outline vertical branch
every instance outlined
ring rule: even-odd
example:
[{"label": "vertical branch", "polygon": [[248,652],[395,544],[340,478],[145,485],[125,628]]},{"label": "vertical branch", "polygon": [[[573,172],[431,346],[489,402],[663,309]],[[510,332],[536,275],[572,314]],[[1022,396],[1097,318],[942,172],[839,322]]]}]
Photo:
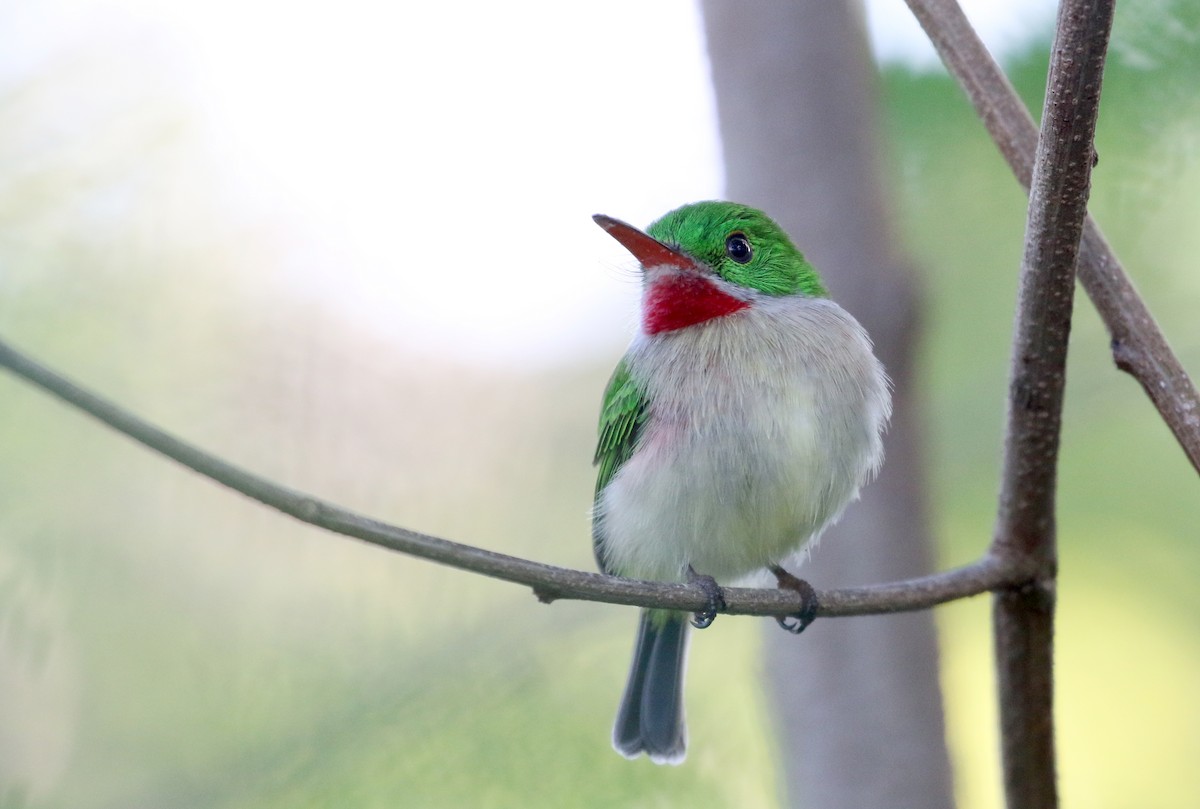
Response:
[{"label": "vertical branch", "polygon": [[1055,484],[1067,350],[1077,257],[1086,214],[1102,73],[1113,12],[1113,0],[1063,0],[1060,5],[1041,128],[1033,171],[1011,364],[1007,430],[1001,494],[992,550],[996,555],[1030,565],[1039,572],[1035,581],[1025,587],[996,594],[994,616],[1005,788],[1009,809],[1057,806],[1052,706],[1052,652],[1056,562],[1055,529]]}]

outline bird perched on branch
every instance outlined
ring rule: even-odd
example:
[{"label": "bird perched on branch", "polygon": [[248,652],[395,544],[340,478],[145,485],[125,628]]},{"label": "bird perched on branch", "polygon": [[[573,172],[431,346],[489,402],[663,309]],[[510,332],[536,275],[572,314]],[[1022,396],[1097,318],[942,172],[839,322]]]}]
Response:
[{"label": "bird perched on branch", "polygon": [[[719,585],[768,566],[784,580],[780,561],[821,534],[878,468],[883,456],[881,435],[891,414],[889,383],[863,327],[828,296],[819,276],[779,226],[759,210],[735,203],[710,201],[686,205],[664,215],[644,231],[601,214],[593,219],[639,260],[643,283],[640,328],[605,389],[600,418],[593,523],[594,553],[603,572],[631,578],[704,584],[712,604],[692,622],[705,627],[721,605]],[[680,763],[686,751],[682,682],[689,616],[666,610],[642,610],[630,675],[613,730],[614,748],[630,759],[645,751],[655,763]]]}]

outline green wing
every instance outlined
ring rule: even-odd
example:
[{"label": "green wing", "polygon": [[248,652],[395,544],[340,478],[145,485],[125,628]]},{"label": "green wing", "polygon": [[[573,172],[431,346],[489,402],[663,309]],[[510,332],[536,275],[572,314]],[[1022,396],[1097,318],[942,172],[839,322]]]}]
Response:
[{"label": "green wing", "polygon": [[596,495],[608,484],[619,469],[631,456],[645,419],[647,404],[644,393],[631,377],[624,358],[618,365],[608,384],[603,398],[599,426],[599,439],[594,461],[598,468]]},{"label": "green wing", "polygon": [[[622,358],[611,378],[604,393],[599,424],[599,438],[594,460],[598,468],[595,496],[598,500],[599,495],[633,453],[647,415],[647,401],[644,391],[631,377],[626,361]],[[600,552],[599,536],[593,521],[593,539],[597,560],[602,570],[608,570]]]}]

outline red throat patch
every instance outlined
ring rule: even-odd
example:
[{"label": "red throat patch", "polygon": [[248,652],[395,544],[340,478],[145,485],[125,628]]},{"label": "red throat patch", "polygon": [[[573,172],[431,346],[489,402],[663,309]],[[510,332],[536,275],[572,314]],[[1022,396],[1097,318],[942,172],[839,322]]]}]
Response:
[{"label": "red throat patch", "polygon": [[651,335],[683,328],[736,312],[749,307],[748,303],[727,294],[706,278],[691,272],[679,274],[670,274],[654,282],[646,293],[643,308],[643,327],[645,332]]}]

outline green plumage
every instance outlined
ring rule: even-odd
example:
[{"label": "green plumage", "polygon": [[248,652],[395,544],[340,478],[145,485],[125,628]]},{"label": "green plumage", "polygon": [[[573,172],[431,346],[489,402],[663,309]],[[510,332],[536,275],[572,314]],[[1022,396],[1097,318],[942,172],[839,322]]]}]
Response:
[{"label": "green plumage", "polygon": [[[811,297],[827,297],[827,292],[817,272],[805,259],[782,228],[762,212],[748,206],[720,201],[708,201],[685,205],[666,214],[649,226],[646,233],[666,245],[680,250],[710,268],[727,281],[774,296],[799,294]],[[726,253],[726,238],[739,233],[746,237],[754,248],[753,258],[747,263],[734,262]]]},{"label": "green plumage", "polygon": [[[605,488],[619,469],[632,455],[647,414],[647,400],[643,390],[630,375],[626,362],[622,360],[615,370],[606,388],[603,398],[598,430],[599,438],[594,461],[598,468],[595,498]],[[593,530],[594,548],[598,564],[603,572],[610,572],[602,556],[597,533]]]}]

